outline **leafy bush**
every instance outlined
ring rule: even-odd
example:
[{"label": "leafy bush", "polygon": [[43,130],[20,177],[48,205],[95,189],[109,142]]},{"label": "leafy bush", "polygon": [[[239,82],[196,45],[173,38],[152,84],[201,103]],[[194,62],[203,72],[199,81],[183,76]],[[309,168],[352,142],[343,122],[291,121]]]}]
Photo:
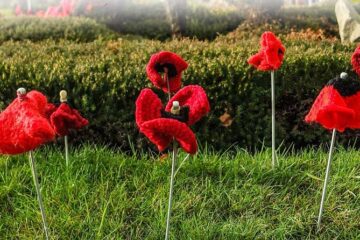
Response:
[{"label": "leafy bush", "polygon": [[116,38],[117,34],[110,30],[102,24],[100,24],[93,20],[85,18],[72,17],[64,18],[47,18],[31,17],[12,17],[0,18],[0,42],[4,41],[13,40],[17,41],[22,40],[40,41],[46,39],[52,39],[56,40],[63,39],[79,42],[88,42],[99,38],[112,39]]},{"label": "leafy bush", "polygon": [[[75,105],[89,118],[91,123],[88,129],[78,132],[77,140],[100,142],[119,145],[124,149],[129,149],[129,142],[136,142],[136,148],[148,147],[148,141],[143,138],[136,128],[134,120],[135,101],[141,89],[152,86],[145,75],[145,67],[151,54],[161,50],[169,50],[177,53],[189,62],[190,66],[184,76],[184,85],[198,84],[206,88],[212,107],[210,115],[194,127],[201,143],[224,149],[234,143],[247,148],[260,147],[263,143],[269,146],[271,129],[270,118],[270,74],[256,71],[247,64],[246,59],[258,50],[258,38],[243,40],[228,38],[220,38],[213,42],[204,42],[186,39],[164,42],[145,40],[133,40],[99,41],[78,44],[64,41],[59,43],[48,41],[39,43],[23,42],[5,42],[0,47],[0,108],[4,108],[16,95],[16,89],[21,86],[31,89],[37,89],[46,93],[54,101],[58,101],[58,92],[62,89],[67,89]],[[284,146],[295,145],[297,148],[329,141],[329,134],[318,126],[307,126],[303,121],[305,115],[319,91],[326,82],[343,71],[351,72],[350,57],[355,45],[344,46],[337,42],[325,41],[298,40],[284,41],[287,50],[284,65],[276,74],[277,142],[284,142]],[[226,128],[221,123],[218,118],[227,111],[234,119],[232,125]],[[156,90],[165,102],[166,96]],[[355,133],[347,133],[353,137]]]}]

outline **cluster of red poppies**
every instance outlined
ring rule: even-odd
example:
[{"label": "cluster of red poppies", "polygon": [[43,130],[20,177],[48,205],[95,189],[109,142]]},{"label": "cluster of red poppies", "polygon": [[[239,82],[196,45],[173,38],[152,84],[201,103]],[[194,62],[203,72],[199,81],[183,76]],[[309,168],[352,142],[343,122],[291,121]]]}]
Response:
[{"label": "cluster of red poppies", "polygon": [[[193,154],[197,151],[197,143],[195,135],[189,127],[194,124],[210,111],[209,101],[203,88],[197,85],[191,85],[181,88],[182,72],[187,69],[188,65],[181,57],[171,52],[162,51],[151,56],[146,68],[146,72],[149,79],[156,87],[171,95],[174,94],[164,108],[160,99],[152,90],[147,88],[142,90],[136,102],[136,123],[142,133],[146,136],[158,147],[159,151],[165,151],[175,139],[186,152]],[[0,114],[0,153],[7,154],[17,154],[31,150],[44,143],[53,140],[56,134],[62,136],[69,134],[69,129],[78,129],[87,125],[88,121],[81,116],[77,110],[73,109],[66,103],[61,103],[59,107],[48,103],[46,97],[38,91],[32,91],[26,94],[19,90],[18,98],[13,101],[7,109]],[[360,128],[360,82],[351,78],[346,75],[342,75],[332,80],[323,88],[305,119],[306,123],[316,122],[328,129],[335,129],[339,131],[343,131],[348,128]],[[284,57],[285,49],[280,40],[271,32],[266,32],[262,35],[260,51],[247,61],[261,71],[273,71],[278,69],[281,65]],[[352,63],[355,72],[360,75],[360,45],[352,55]],[[172,112],[173,107],[177,109],[176,113]]]},{"label": "cluster of red poppies", "polygon": [[45,143],[54,140],[55,136],[64,136],[69,134],[69,130],[82,128],[88,124],[88,120],[82,117],[77,110],[73,109],[65,102],[64,102],[57,106],[48,102],[46,97],[41,93],[37,91],[31,91],[27,94],[25,89],[21,88],[17,91],[18,96],[0,115],[0,154],[20,154],[32,150]]},{"label": "cluster of red poppies", "polygon": [[[158,147],[159,151],[164,151],[169,147],[173,140],[176,140],[185,151],[193,155],[197,150],[197,143],[195,135],[189,127],[197,122],[210,111],[210,105],[206,94],[203,88],[197,85],[190,85],[181,89],[181,83],[182,73],[189,65],[180,57],[174,53],[162,51],[152,56],[146,68],[147,75],[150,80],[156,87],[161,89],[167,93],[175,93],[164,108],[159,97],[150,89],[147,88],[142,90],[136,102],[136,111],[135,115],[137,125],[142,133],[152,142]],[[177,115],[171,111],[174,105],[179,108]]]}]

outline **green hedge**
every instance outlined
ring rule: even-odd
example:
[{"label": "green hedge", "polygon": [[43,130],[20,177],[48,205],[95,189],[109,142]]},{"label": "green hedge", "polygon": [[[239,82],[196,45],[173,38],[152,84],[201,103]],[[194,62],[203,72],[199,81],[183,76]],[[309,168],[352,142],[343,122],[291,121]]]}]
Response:
[{"label": "green hedge", "polygon": [[57,40],[62,39],[80,42],[88,42],[93,41],[99,38],[111,39],[115,39],[119,36],[114,32],[103,25],[98,23],[94,20],[90,19],[77,17],[55,18],[43,18],[27,16],[22,17],[10,17],[0,18],[0,42],[11,40],[17,41],[26,40],[35,41],[33,42],[49,39]]},{"label": "green hedge", "polygon": [[[16,95],[16,89],[21,86],[43,91],[56,102],[59,90],[66,88],[74,103],[90,120],[90,126],[71,138],[86,141],[103,142],[120,146],[124,149],[129,149],[129,142],[134,142],[136,148],[143,148],[149,144],[137,130],[134,120],[135,101],[141,89],[152,86],[146,78],[145,67],[151,54],[161,50],[169,50],[179,54],[191,64],[184,76],[184,84],[198,84],[206,88],[211,104],[211,114],[194,127],[202,146],[205,142],[219,149],[225,149],[235,142],[239,146],[253,149],[264,144],[270,147],[270,74],[256,71],[245,62],[249,56],[257,51],[258,38],[243,40],[220,38],[213,42],[205,42],[190,40],[163,42],[144,40],[134,40],[100,41],[78,44],[64,41],[59,43],[52,41],[38,43],[24,42],[5,42],[0,47],[0,108],[4,108]],[[337,43],[327,41],[317,42],[299,40],[290,42],[284,41],[287,49],[284,65],[276,75],[277,117],[277,143],[283,142],[285,146],[303,147],[329,141],[329,133],[318,126],[309,126],[303,123],[303,119],[318,92],[327,81],[343,71],[350,72],[351,66],[349,60],[355,45],[344,46]],[[221,125],[219,118],[227,110],[234,118],[234,123],[227,129]],[[165,100],[167,97],[157,91]]]}]

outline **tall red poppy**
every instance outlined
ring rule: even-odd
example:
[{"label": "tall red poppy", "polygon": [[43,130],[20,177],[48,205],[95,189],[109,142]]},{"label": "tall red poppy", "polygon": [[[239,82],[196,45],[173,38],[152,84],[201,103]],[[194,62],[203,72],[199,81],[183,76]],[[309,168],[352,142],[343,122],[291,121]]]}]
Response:
[{"label": "tall red poppy", "polygon": [[252,56],[248,59],[248,63],[253,66],[262,71],[270,71],[279,69],[282,64],[285,52],[285,48],[282,44],[280,40],[271,32],[267,31],[262,34],[260,43],[261,47],[258,53]]},{"label": "tall red poppy", "polygon": [[[191,130],[188,125],[193,124],[209,112],[210,108],[207,97],[203,89],[198,86],[192,85],[184,88],[177,93],[169,102],[166,108],[164,110],[159,97],[149,89],[142,90],[136,102],[136,110],[135,115],[137,124],[141,132],[152,142],[158,147],[159,151],[164,151],[171,143],[175,139],[184,150],[185,151],[191,154],[195,154],[197,150],[197,144],[195,135]],[[171,107],[174,101],[178,101],[181,109],[179,115],[175,115],[171,113]]]},{"label": "tall red poppy", "polygon": [[338,77],[326,83],[327,84],[321,91],[308,114],[305,118],[305,121],[309,123],[316,122],[320,124],[327,129],[335,129],[341,132],[348,128],[352,129],[356,129],[360,128],[360,82],[349,77],[344,78]]},{"label": "tall red poppy", "polygon": [[8,106],[0,115],[0,154],[20,154],[32,150],[45,143],[53,140],[55,136],[55,133],[48,120],[45,115],[46,106],[48,105],[46,97],[41,93],[36,91],[32,91],[27,94],[23,93]]},{"label": "tall red poppy", "polygon": [[360,76],[360,44],[355,50],[353,54],[352,53],[351,61],[353,68],[353,70],[358,74],[356,75]]},{"label": "tall red poppy", "polygon": [[68,104],[64,102],[65,103],[61,103],[59,107],[51,114],[50,119],[51,124],[53,127],[57,135],[61,136],[65,136],[69,134],[70,129],[76,129],[74,130],[80,129],[88,125],[88,120],[82,117],[78,111],[76,109],[72,109]]},{"label": "tall red poppy", "polygon": [[168,92],[168,86],[166,80],[162,75],[167,71],[168,76],[170,92],[174,93],[181,88],[181,82],[182,72],[187,69],[188,65],[181,57],[174,53],[166,51],[162,51],[153,55],[152,55],[146,67],[146,72],[148,77],[153,84],[157,87],[161,89],[165,92]]}]

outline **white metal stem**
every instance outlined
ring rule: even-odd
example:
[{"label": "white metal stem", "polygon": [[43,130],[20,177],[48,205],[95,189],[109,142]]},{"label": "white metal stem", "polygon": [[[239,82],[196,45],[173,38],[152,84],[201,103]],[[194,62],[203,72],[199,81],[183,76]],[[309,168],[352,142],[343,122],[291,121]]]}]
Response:
[{"label": "white metal stem", "polygon": [[190,156],[190,154],[187,154],[186,156],[179,165],[179,166],[176,171],[174,176],[175,178],[178,172],[186,161]]},{"label": "white metal stem", "polygon": [[171,93],[170,84],[168,76],[168,70],[166,69],[165,71],[164,78],[167,84],[168,94],[168,101],[170,101],[171,97]]},{"label": "white metal stem", "polygon": [[47,240],[49,239],[48,227],[46,219],[45,209],[43,205],[41,192],[40,187],[40,185],[38,181],[38,177],[36,167],[35,160],[33,156],[33,151],[30,151],[29,154],[29,160],[32,171],[34,181],[37,194],[38,204],[39,202],[39,207],[41,212],[44,230],[46,237]]},{"label": "white metal stem", "polygon": [[325,200],[326,196],[327,185],[330,177],[330,173],[332,157],[334,149],[334,146],[336,138],[336,129],[333,129],[332,135],[331,144],[329,152],[327,165],[325,178],[323,188],[321,201],[318,219],[317,226],[318,230],[320,230],[322,217],[324,205]]},{"label": "white metal stem", "polygon": [[276,152],[275,133],[275,95],[275,76],[274,71],[271,71],[271,96],[272,114],[272,167],[275,168],[276,162]]},{"label": "white metal stem", "polygon": [[68,144],[68,136],[64,136],[65,149],[65,153],[66,165],[68,168],[69,164],[69,153],[68,149],[69,151]]},{"label": "white metal stem", "polygon": [[170,221],[171,215],[172,203],[174,184],[175,173],[176,161],[177,157],[178,149],[176,141],[174,141],[173,144],[172,166],[171,173],[170,186],[169,197],[168,208],[166,226],[166,231],[165,240],[167,240],[169,239],[170,229]]}]

